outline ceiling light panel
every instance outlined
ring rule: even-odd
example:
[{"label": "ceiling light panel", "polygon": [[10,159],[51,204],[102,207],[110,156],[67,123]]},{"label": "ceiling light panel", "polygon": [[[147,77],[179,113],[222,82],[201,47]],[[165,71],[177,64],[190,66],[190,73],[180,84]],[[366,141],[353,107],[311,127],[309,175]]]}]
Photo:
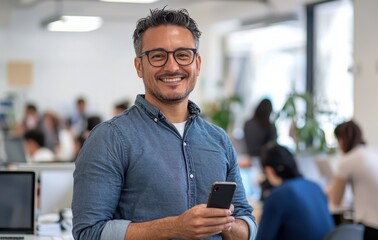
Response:
[{"label": "ceiling light panel", "polygon": [[139,3],[144,4],[153,3],[158,1],[160,0],[101,0],[99,1],[108,2],[123,3]]}]

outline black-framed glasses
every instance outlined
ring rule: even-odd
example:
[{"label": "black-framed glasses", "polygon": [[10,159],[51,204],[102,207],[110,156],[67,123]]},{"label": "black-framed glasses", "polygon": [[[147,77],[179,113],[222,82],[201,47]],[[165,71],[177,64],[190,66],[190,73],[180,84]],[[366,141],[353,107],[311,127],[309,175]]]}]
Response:
[{"label": "black-framed glasses", "polygon": [[187,66],[193,63],[195,56],[197,52],[197,49],[193,48],[179,48],[173,51],[168,51],[164,49],[154,49],[141,53],[138,57],[142,58],[145,54],[146,55],[148,60],[151,65],[155,67],[159,67],[163,66],[167,63],[168,59],[169,53],[172,53],[175,60],[180,66]]}]

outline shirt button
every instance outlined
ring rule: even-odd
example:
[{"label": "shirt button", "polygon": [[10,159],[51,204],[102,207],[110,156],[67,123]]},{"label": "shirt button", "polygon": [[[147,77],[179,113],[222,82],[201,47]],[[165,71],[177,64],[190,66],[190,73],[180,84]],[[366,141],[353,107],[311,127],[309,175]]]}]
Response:
[{"label": "shirt button", "polygon": [[195,176],[192,174],[190,174],[190,178],[193,178]]},{"label": "shirt button", "polygon": [[187,145],[185,141],[183,144],[185,147]]},{"label": "shirt button", "polygon": [[159,120],[156,118],[154,118],[154,121],[157,122]]}]

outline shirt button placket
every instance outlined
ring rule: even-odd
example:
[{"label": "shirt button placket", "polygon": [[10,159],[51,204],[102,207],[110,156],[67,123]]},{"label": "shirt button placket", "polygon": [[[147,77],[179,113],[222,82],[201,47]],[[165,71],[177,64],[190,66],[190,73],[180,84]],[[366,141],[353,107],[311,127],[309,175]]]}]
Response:
[{"label": "shirt button placket", "polygon": [[[187,160],[187,164],[189,177],[189,183],[188,181],[189,187],[189,201],[190,207],[192,207],[194,206],[196,201],[195,190],[195,184],[193,170],[191,164],[192,159],[189,159],[189,158],[185,160]],[[187,150],[187,143],[185,142],[183,142],[183,145],[186,152]]]}]

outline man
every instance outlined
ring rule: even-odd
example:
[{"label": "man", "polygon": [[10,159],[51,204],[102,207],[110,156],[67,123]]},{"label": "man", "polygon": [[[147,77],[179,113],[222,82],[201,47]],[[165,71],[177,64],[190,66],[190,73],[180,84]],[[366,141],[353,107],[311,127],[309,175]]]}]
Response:
[{"label": "man", "polygon": [[[247,201],[238,168],[236,153],[226,133],[218,127],[206,121],[201,117],[199,108],[187,98],[194,88],[200,70],[201,60],[198,50],[200,32],[194,20],[190,18],[186,10],[175,10],[156,9],[151,11],[149,16],[138,21],[133,37],[136,56],[134,63],[138,76],[143,79],[145,87],[145,95],[138,95],[134,105],[120,115],[97,126],[86,141],[76,161],[76,169],[74,174],[73,219],[73,232],[75,239],[109,239],[113,240],[130,239],[253,239],[256,233],[256,226],[251,207]],[[238,183],[230,209],[207,208],[206,203],[211,186],[214,181],[232,181]]]},{"label": "man", "polygon": [[261,240],[286,239],[299,239],[314,240],[325,239],[326,235],[334,228],[334,224],[333,219],[329,211],[326,197],[322,189],[315,183],[303,178],[299,171],[293,154],[286,148],[275,143],[269,143],[262,148],[261,157],[261,163],[268,180],[275,187],[266,198],[264,202],[263,211],[256,239]]},{"label": "man", "polygon": [[76,100],[76,107],[75,111],[70,118],[72,131],[73,131],[76,137],[80,137],[80,136],[84,130],[85,132],[87,121],[87,114],[88,116],[87,109],[87,103],[85,99],[86,98],[80,97]]}]

